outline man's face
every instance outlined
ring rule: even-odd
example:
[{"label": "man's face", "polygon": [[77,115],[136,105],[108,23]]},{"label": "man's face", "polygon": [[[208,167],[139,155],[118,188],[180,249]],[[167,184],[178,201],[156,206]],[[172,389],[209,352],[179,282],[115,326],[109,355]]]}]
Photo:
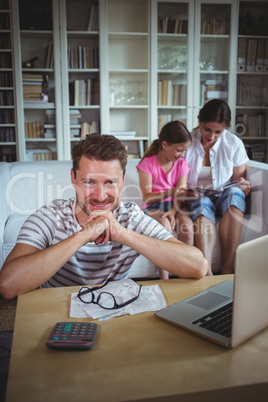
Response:
[{"label": "man's face", "polygon": [[88,215],[95,210],[114,210],[118,205],[121,199],[121,196],[124,184],[123,172],[119,160],[105,161],[101,161],[92,159],[82,156],[79,167],[76,172],[76,177],[75,179],[73,169],[71,172],[72,183],[76,191],[77,201],[79,207]]}]

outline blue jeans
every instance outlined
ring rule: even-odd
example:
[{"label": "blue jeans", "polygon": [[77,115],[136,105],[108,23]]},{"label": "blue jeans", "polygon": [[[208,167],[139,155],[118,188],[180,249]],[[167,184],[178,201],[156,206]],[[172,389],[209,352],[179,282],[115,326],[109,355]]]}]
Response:
[{"label": "blue jeans", "polygon": [[231,187],[223,192],[220,197],[216,196],[209,197],[205,196],[202,196],[197,199],[184,201],[181,208],[186,208],[189,212],[193,221],[202,215],[209,219],[216,224],[216,217],[220,217],[224,215],[227,210],[232,206],[234,206],[244,213],[246,209],[245,196],[244,192],[240,188],[236,187]]},{"label": "blue jeans", "polygon": [[167,212],[168,211],[172,208],[173,204],[173,201],[163,201],[165,202],[160,202],[152,204],[145,208],[143,211],[146,215],[147,213],[153,210],[159,210],[163,212]]}]

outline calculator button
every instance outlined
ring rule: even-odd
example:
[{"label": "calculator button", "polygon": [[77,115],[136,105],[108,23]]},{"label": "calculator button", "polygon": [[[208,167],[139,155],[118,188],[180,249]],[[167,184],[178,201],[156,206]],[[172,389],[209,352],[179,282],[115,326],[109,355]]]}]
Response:
[{"label": "calculator button", "polygon": [[72,326],[72,324],[70,323],[66,323],[63,329],[63,332],[69,332]]}]

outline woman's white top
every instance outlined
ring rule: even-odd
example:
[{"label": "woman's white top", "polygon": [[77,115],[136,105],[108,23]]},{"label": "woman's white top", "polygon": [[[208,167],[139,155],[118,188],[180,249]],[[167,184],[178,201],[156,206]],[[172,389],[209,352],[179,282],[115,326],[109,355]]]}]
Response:
[{"label": "woman's white top", "polygon": [[[242,140],[227,130],[224,130],[221,136],[217,140],[209,152],[212,182],[212,188],[215,189],[227,183],[233,177],[233,169],[244,164],[249,160]],[[196,186],[198,181],[202,166],[202,163],[205,156],[205,151],[201,143],[201,135],[199,129],[192,131],[192,142],[187,150],[185,158],[190,169],[188,176],[188,184],[191,186]]]}]

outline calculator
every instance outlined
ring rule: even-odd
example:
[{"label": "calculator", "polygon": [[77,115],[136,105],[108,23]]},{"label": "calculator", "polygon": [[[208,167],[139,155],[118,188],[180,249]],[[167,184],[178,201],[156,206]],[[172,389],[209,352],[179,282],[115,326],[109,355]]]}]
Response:
[{"label": "calculator", "polygon": [[93,347],[95,340],[97,329],[97,324],[93,323],[79,322],[57,322],[54,327],[50,334],[49,338],[46,343],[46,346],[51,349],[62,349],[66,350],[79,349],[89,349]]}]

